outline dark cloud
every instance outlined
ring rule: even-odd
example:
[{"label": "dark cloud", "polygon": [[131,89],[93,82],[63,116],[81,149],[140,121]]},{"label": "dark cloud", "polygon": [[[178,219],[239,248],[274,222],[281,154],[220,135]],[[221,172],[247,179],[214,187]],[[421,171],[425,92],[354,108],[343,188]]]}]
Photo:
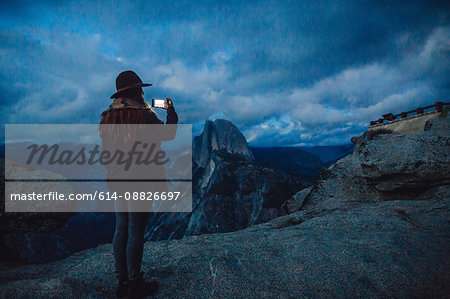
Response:
[{"label": "dark cloud", "polygon": [[179,1],[170,4],[165,1],[116,1],[93,4],[84,1],[62,2],[35,2],[2,2],[0,41],[1,56],[0,65],[2,111],[5,123],[42,122],[97,122],[99,113],[109,105],[108,97],[113,93],[115,76],[122,70],[133,69],[143,78],[154,83],[154,87],[145,90],[147,98],[169,96],[174,97],[182,122],[193,124],[197,134],[204,119],[220,116],[234,121],[254,144],[323,144],[347,142],[350,136],[362,133],[370,120],[389,110],[404,110],[448,96],[449,46],[448,10],[444,1],[355,1],[237,1],[198,3]]}]

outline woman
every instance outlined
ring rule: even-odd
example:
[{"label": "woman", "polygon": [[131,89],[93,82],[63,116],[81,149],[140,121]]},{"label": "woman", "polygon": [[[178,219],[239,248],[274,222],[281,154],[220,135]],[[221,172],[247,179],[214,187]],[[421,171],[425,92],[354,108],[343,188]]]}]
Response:
[{"label": "woman", "polygon": [[[123,208],[119,212],[116,205],[116,224],[113,245],[115,262],[115,266],[118,282],[116,289],[116,296],[121,297],[128,295],[129,298],[138,298],[153,295],[159,287],[157,281],[145,282],[142,277],[141,266],[143,250],[145,228],[149,218],[149,212],[123,212]],[[112,124],[165,124],[157,118],[156,114],[144,100],[142,87],[151,86],[151,84],[144,84],[137,74],[131,71],[126,71],[119,74],[116,80],[116,86],[117,92],[110,97],[115,99],[108,109],[102,113],[100,124],[100,135],[103,140],[103,148],[110,146],[117,147],[118,139],[114,137],[113,126],[101,126]],[[179,121],[171,99],[166,99],[168,104],[167,113],[166,124],[175,124]],[[109,179],[114,178],[114,166],[107,167]],[[107,181],[108,187],[111,191],[117,191],[117,184]]]}]

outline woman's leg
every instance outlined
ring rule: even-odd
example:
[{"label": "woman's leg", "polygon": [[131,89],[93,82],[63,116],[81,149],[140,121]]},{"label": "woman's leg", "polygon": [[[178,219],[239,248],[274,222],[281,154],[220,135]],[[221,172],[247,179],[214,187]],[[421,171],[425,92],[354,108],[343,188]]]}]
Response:
[{"label": "woman's leg", "polygon": [[149,214],[148,212],[130,212],[128,216],[128,240],[126,252],[126,258],[127,262],[129,279],[132,280],[138,279],[140,277],[141,265],[143,253],[143,249],[145,228],[147,224],[148,220]]},{"label": "woman's leg", "polygon": [[128,236],[128,212],[116,212],[116,224],[113,242],[113,249],[114,253],[115,265],[116,272],[119,278],[119,279],[126,280],[127,276],[127,262],[126,255]]}]

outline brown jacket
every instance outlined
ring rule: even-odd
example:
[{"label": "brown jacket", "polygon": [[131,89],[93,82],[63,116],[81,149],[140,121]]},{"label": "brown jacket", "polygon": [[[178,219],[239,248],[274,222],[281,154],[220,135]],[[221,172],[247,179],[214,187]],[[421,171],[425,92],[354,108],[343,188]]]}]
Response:
[{"label": "brown jacket", "polygon": [[[99,133],[102,140],[103,150],[108,150],[112,152],[122,149],[126,153],[130,148],[130,144],[135,140],[146,142],[145,138],[153,135],[147,131],[153,129],[152,126],[146,126],[144,130],[139,130],[139,126],[114,126],[117,124],[152,124],[165,125],[150,108],[141,107],[143,108],[129,107],[113,108],[111,106],[101,114],[101,119],[99,127]],[[112,164],[104,164],[107,171],[107,185],[110,191],[124,192],[128,191],[150,191],[152,183],[136,183],[136,187],[132,190],[129,190],[130,183],[124,184],[117,182],[124,179],[131,180],[153,179],[162,180],[166,179],[164,165],[153,165],[149,166],[145,165],[133,165],[131,169],[125,171],[122,165],[117,165],[117,162]],[[155,126],[154,129],[159,131],[152,136],[162,137],[158,141],[154,138],[150,138],[152,143],[156,145],[154,152],[161,151],[161,142],[173,139],[176,133],[176,126]],[[173,107],[169,107],[167,111],[166,124],[177,124],[178,120],[178,116]],[[166,186],[162,190],[160,182],[156,188],[160,192],[168,190]]]}]

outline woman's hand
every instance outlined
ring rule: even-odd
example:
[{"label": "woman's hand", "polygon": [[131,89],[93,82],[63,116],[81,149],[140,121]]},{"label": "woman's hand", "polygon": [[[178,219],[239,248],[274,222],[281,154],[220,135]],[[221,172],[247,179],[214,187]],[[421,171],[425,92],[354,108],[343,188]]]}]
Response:
[{"label": "woman's hand", "polygon": [[178,118],[177,114],[174,109],[172,100],[169,98],[165,98],[165,100],[167,104],[167,109],[166,107],[167,113],[166,124],[177,124],[178,120]]},{"label": "woman's hand", "polygon": [[173,103],[171,99],[169,98],[165,98],[165,99],[167,103],[167,108],[164,109],[167,109],[171,107],[173,107]]}]

